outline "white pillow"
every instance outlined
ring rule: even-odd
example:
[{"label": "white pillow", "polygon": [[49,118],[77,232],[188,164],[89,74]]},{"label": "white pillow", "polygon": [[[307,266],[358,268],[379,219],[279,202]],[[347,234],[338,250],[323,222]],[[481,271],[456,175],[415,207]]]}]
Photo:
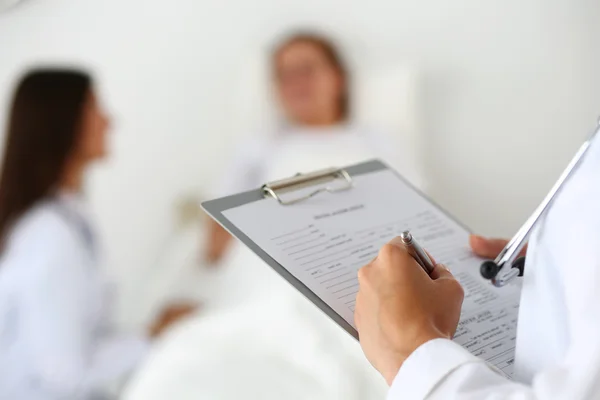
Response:
[{"label": "white pillow", "polygon": [[236,82],[236,88],[232,94],[231,113],[233,117],[230,121],[234,137],[238,135],[251,133],[255,134],[262,133],[269,134],[278,124],[281,117],[273,95],[271,73],[267,51],[256,53],[252,56],[246,57]]},{"label": "white pillow", "polygon": [[416,145],[417,141],[418,122],[416,85],[417,79],[415,71],[401,64],[389,64],[375,67],[371,66],[359,67],[354,74],[353,87],[353,108],[355,120],[362,126],[381,128],[382,132],[392,132],[402,143]]}]

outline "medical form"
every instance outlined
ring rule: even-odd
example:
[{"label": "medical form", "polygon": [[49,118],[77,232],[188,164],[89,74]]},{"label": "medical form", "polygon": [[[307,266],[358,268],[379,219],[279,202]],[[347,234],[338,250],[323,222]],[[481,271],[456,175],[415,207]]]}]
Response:
[{"label": "medical form", "polygon": [[480,259],[472,254],[468,246],[469,231],[453,219],[388,168],[383,168],[371,172],[352,176],[352,189],[331,193],[325,192],[294,205],[282,205],[277,199],[268,197],[222,210],[222,217],[243,234],[243,238],[252,242],[254,249],[258,248],[288,272],[354,329],[354,312],[356,295],[358,291],[357,271],[372,260],[383,245],[406,230],[410,230],[419,243],[431,253],[438,263],[444,263],[464,287],[465,297],[460,322],[454,340],[474,354],[500,369],[508,376],[512,376],[520,289],[517,285],[498,290],[479,275]]}]

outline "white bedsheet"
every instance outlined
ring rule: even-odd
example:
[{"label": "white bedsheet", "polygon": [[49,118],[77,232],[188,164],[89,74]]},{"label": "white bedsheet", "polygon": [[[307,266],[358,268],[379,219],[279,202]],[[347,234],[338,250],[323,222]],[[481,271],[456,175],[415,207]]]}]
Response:
[{"label": "white bedsheet", "polygon": [[386,385],[364,358],[357,342],[297,292],[251,252],[237,244],[221,269],[215,273],[210,284],[203,282],[203,287],[210,286],[210,299],[204,312],[175,329],[156,347],[148,360],[131,382],[123,396],[125,400],[196,399],[326,400],[385,399]]}]

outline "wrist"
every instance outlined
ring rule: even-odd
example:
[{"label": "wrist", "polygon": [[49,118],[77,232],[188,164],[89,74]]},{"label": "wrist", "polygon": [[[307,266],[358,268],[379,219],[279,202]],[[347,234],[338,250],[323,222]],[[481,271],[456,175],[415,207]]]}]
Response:
[{"label": "wrist", "polygon": [[393,356],[389,358],[385,365],[384,370],[379,371],[385,379],[389,386],[391,386],[405,361],[419,348],[430,341],[438,339],[448,339],[448,337],[436,331],[431,332],[423,333],[413,340],[410,346],[404,346],[403,350],[398,349],[397,351],[392,352]]},{"label": "wrist", "polygon": [[384,378],[389,387],[391,386],[399,372],[403,363],[407,359],[409,355],[397,355],[396,357],[392,357],[385,365],[384,368],[380,369],[379,371]]}]

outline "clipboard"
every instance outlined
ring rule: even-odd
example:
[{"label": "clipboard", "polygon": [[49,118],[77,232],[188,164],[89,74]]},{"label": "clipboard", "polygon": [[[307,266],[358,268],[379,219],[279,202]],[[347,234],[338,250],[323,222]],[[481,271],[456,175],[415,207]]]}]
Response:
[{"label": "clipboard", "polygon": [[[384,162],[375,159],[342,168],[331,168],[303,174],[298,174],[292,177],[264,184],[261,188],[254,190],[202,203],[203,209],[225,229],[261,258],[266,263],[297,290],[314,304],[330,318],[352,336],[358,340],[358,332],[342,317],[331,307],[303,283],[259,246],[223,215],[225,211],[270,197],[275,198],[282,207],[292,207],[296,204],[325,192],[339,192],[353,189],[354,179],[359,176],[385,170],[392,170]],[[302,196],[284,199],[283,194],[310,187],[315,187],[314,191]],[[396,176],[426,199],[426,196],[408,182],[400,175],[396,173]],[[326,186],[332,182],[337,182],[342,184],[334,188]]]},{"label": "clipboard", "polygon": [[[521,287],[510,285],[500,290],[479,275],[480,259],[473,255],[468,245],[469,230],[395,171],[377,159],[342,168],[331,168],[268,183],[255,190],[202,203],[204,210],[344,330],[358,340],[358,333],[352,325],[358,284],[356,271],[375,257],[381,246],[406,228],[441,263],[447,266],[466,289],[459,327],[454,341],[491,363],[510,377],[513,372],[516,325]],[[305,249],[310,256],[288,248],[298,242],[279,243],[278,237],[266,236],[290,231],[293,239],[308,233],[322,237],[316,250]],[[331,282],[327,275],[333,266],[348,275]],[[308,231],[294,232],[302,224],[308,225]],[[346,279],[351,277],[353,287],[347,287]],[[344,285],[333,289],[341,280]]]}]

